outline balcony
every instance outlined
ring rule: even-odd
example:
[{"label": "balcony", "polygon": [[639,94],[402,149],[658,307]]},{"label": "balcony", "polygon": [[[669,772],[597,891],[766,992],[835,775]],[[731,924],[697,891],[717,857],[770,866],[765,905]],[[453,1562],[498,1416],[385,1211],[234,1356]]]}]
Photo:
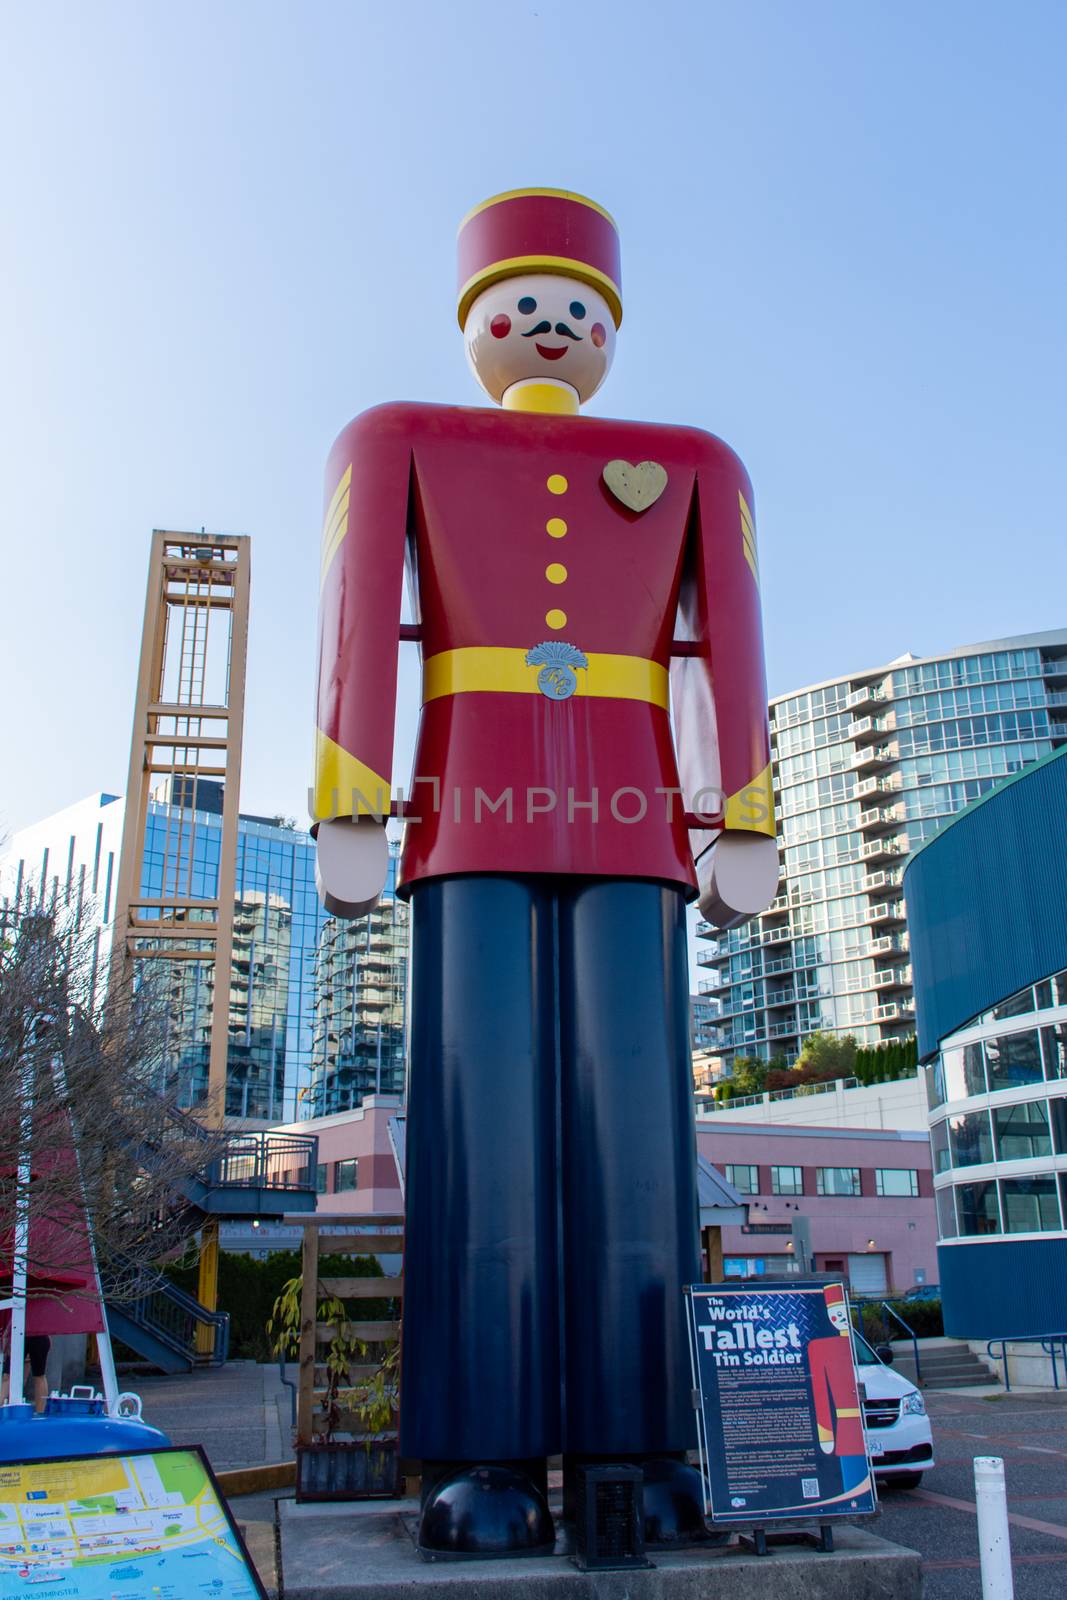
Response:
[{"label": "balcony", "polygon": [[1042,663],[1042,671],[1044,678],[1067,683],[1067,656],[1057,658],[1045,658]]},{"label": "balcony", "polygon": [[891,764],[899,759],[899,748],[895,742],[858,749],[852,758],[851,767],[856,771]]},{"label": "balcony", "polygon": [[696,962],[698,966],[711,967],[720,963],[724,958],[717,945],[710,949],[698,949],[696,956]]},{"label": "balcony", "polygon": [[720,931],[704,919],[698,919],[695,929],[697,938],[710,939],[718,939]]},{"label": "balcony", "polygon": [[909,999],[885,1002],[876,1008],[875,1015],[878,1022],[893,1022],[907,1020],[914,1014],[914,1003]]},{"label": "balcony", "polygon": [[858,710],[883,703],[888,697],[885,686],[883,682],[873,682],[858,688],[850,693],[846,702],[848,709],[853,710]]},{"label": "balcony", "polygon": [[782,973],[793,970],[794,964],[792,957],[776,958],[764,962],[762,970],[764,975],[770,975],[778,973]]},{"label": "balcony", "polygon": [[720,984],[709,979],[698,980],[697,990],[699,994],[720,994],[722,986]]},{"label": "balcony", "polygon": [[866,916],[865,920],[870,925],[882,925],[906,922],[906,917],[904,903],[899,900],[889,902],[882,902],[871,907]]},{"label": "balcony", "polygon": [[768,1039],[799,1037],[798,1027],[795,1021],[772,1022],[766,1030]]},{"label": "balcony", "polygon": [[861,812],[858,820],[860,829],[866,832],[871,832],[882,829],[888,829],[896,826],[903,820],[902,808],[897,806],[876,806]]},{"label": "balcony", "polygon": [[765,916],[776,916],[788,912],[789,906],[789,898],[787,894],[781,893],[774,898],[763,914]]},{"label": "balcony", "polygon": [[895,713],[890,712],[880,716],[867,716],[849,724],[846,731],[846,737],[857,743],[865,743],[895,729]]},{"label": "balcony", "polygon": [[862,847],[861,856],[864,861],[892,857],[902,854],[907,848],[907,840],[886,835],[866,842]]},{"label": "balcony", "polygon": [[765,946],[792,942],[792,935],[790,925],[786,923],[778,927],[763,930],[761,943]]},{"label": "balcony", "polygon": [[869,777],[860,781],[856,788],[856,797],[862,800],[885,794],[891,794],[898,793],[902,786],[900,776],[891,774],[883,777]]},{"label": "balcony", "polygon": [[906,931],[896,935],[885,935],[871,941],[869,948],[869,953],[874,956],[898,953],[907,953],[909,946],[908,937]]},{"label": "balcony", "polygon": [[796,999],[795,989],[791,985],[777,990],[770,990],[766,992],[765,1004],[767,1009],[773,1009],[794,1004]]},{"label": "balcony", "polygon": [[883,869],[868,874],[864,884],[864,889],[869,893],[882,893],[899,887],[903,874],[903,869],[899,868]]},{"label": "balcony", "polygon": [[895,988],[910,988],[912,980],[912,972],[910,966],[898,968],[887,968],[875,972],[873,979],[873,986],[880,990],[891,990]]}]

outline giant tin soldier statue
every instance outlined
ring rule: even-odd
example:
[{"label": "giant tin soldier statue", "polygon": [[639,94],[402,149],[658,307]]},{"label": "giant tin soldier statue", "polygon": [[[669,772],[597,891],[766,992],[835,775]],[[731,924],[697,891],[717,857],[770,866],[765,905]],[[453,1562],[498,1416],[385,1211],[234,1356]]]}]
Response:
[{"label": "giant tin soldier statue", "polygon": [[752,491],[741,461],[716,437],[697,429],[580,416],[610,368],[622,312],[617,227],[604,209],[575,193],[536,188],[499,195],[476,207],[460,225],[458,314],[470,366],[494,408],[404,403],[380,405],[351,421],[332,448],[326,486],[315,804],[319,891],[334,914],[356,918],[372,908],[384,883],[400,612],[406,558],[421,643],[423,701],[401,866],[401,893],[411,896],[414,951],[400,1452],[423,1461],[422,1549],[458,1555],[550,1549],[554,1530],[544,1498],[546,1456],[644,1465],[648,1532],[675,1536],[702,1528],[701,1484],[683,1455],[695,1442],[681,1286],[699,1277],[685,906],[692,897],[720,928],[740,923],[769,904],[778,884]]}]

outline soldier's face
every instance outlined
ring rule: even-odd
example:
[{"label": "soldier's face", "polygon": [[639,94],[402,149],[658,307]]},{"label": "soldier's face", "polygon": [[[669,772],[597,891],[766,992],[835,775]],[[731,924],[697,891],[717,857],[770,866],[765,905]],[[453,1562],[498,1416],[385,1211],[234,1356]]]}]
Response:
[{"label": "soldier's face", "polygon": [[572,386],[583,403],[597,391],[609,370],[614,353],[616,332],[610,309],[598,291],[576,280],[551,274],[530,274],[506,279],[488,288],[473,302],[463,330],[468,359],[478,382],[498,403],[511,384],[526,380],[556,379]]},{"label": "soldier's face", "polygon": [[849,1319],[844,1306],[838,1303],[828,1306],[828,1316],[835,1329],[840,1333],[847,1333],[849,1325]]}]

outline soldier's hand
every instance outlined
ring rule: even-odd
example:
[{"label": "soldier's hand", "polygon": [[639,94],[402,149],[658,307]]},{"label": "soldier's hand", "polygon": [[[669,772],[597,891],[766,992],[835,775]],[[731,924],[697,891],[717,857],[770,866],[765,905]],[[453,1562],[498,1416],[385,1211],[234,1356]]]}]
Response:
[{"label": "soldier's hand", "polygon": [[703,915],[713,926],[723,929],[738,925],[767,908],[774,897],[780,874],[777,840],[766,835],[739,830],[725,830],[715,844],[701,855],[696,862],[699,888],[699,906]]},{"label": "soldier's hand", "polygon": [[385,826],[373,816],[320,821],[316,839],[316,885],[323,904],[331,914],[346,919],[359,917],[374,909],[385,883],[388,870],[388,843]]}]

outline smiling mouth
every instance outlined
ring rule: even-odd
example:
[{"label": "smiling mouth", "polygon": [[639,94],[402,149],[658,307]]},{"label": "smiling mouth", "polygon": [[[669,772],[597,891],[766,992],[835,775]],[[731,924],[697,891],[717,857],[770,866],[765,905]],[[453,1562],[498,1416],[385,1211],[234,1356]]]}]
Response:
[{"label": "smiling mouth", "polygon": [[567,346],[555,347],[548,347],[539,343],[535,343],[535,348],[540,355],[547,360],[554,361],[559,359],[567,353]]}]

